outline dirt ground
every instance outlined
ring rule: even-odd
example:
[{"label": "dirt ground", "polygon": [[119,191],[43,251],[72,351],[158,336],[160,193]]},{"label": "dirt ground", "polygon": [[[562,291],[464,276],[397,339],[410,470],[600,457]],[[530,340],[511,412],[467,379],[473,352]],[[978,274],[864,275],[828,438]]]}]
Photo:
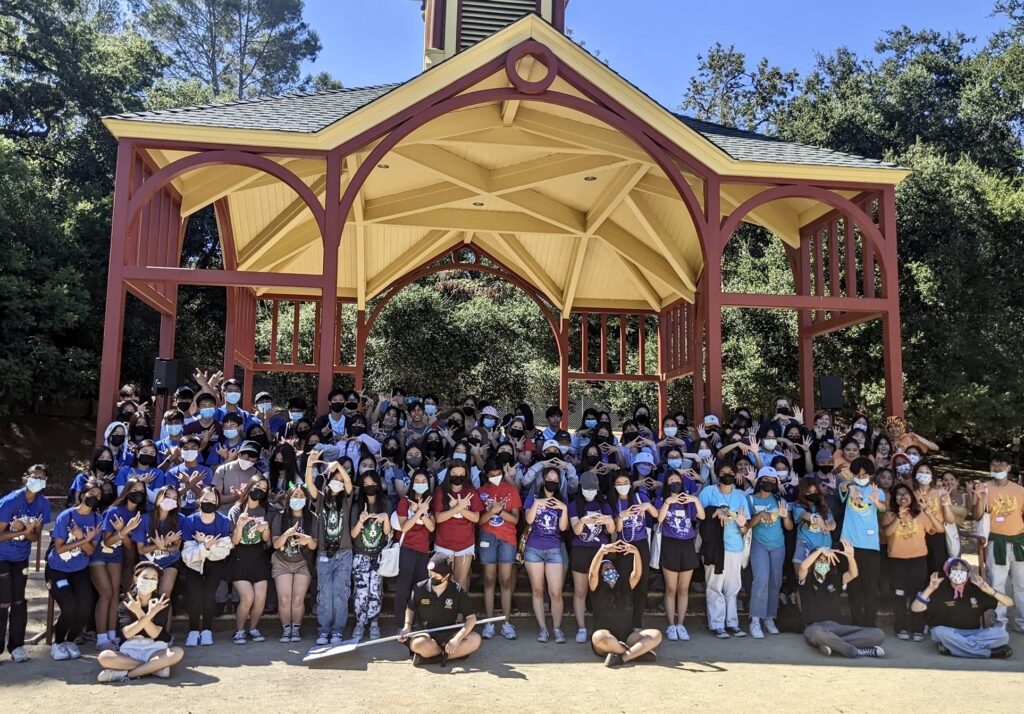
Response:
[{"label": "dirt ground", "polygon": [[[756,642],[750,639],[721,641],[711,638],[696,620],[690,621],[691,642],[663,642],[657,662],[636,664],[613,670],[605,669],[587,646],[573,643],[574,627],[569,627],[570,642],[563,645],[536,643],[536,626],[529,620],[517,619],[518,641],[490,640],[467,662],[413,668],[403,647],[393,643],[378,645],[311,667],[301,664],[313,628],[307,624],[303,646],[278,644],[279,626],[268,619],[263,626],[268,642],[233,646],[222,622],[213,647],[189,649],[170,679],[141,681],[123,685],[96,685],[98,668],[92,646],[84,647],[81,661],[52,662],[44,645],[29,646],[30,662],[15,665],[5,654],[0,659],[0,711],[122,711],[129,706],[142,706],[146,712],[267,711],[315,711],[329,708],[361,712],[410,711],[422,712],[488,711],[513,705],[518,711],[676,711],[699,708],[708,712],[733,712],[758,705],[786,709],[795,706],[826,712],[941,712],[961,710],[975,693],[984,692],[985,712],[1019,712],[1024,685],[1024,636],[1013,634],[1014,659],[994,661],[963,660],[940,656],[932,645],[887,640],[887,658],[851,660],[824,657],[791,633]],[[30,635],[42,629],[46,601],[41,580],[30,579]]]}]

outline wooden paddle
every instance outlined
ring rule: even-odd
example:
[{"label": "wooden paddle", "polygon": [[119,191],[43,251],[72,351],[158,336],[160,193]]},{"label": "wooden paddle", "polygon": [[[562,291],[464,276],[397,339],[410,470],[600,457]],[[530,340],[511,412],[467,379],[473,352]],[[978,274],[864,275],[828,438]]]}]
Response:
[{"label": "wooden paddle", "polygon": [[[354,640],[349,640],[338,645],[315,647],[310,649],[302,661],[307,663],[352,652],[359,648],[398,640],[401,636],[395,635],[362,642]],[[463,628],[464,624],[453,624],[453,625],[438,627],[425,630],[411,631],[408,635],[409,639],[418,635]],[[476,625],[501,622],[507,619],[503,616],[477,620]]]}]

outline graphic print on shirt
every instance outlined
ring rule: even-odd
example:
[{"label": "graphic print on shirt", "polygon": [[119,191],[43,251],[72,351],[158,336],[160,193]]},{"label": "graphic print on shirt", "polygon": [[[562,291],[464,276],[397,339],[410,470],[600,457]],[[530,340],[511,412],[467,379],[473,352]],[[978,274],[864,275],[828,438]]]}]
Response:
[{"label": "graphic print on shirt", "polygon": [[623,529],[623,534],[626,540],[631,542],[637,539],[638,535],[643,532],[645,528],[644,515],[644,513],[632,515],[622,515]]},{"label": "graphic print on shirt", "polygon": [[[583,529],[578,536],[580,541],[587,543],[599,543],[605,528],[604,524],[596,524],[590,523],[584,525]],[[597,515],[601,515],[600,511],[591,511],[587,513],[588,516]]]},{"label": "graphic print on shirt", "polygon": [[326,542],[335,546],[341,542],[343,522],[341,510],[335,507],[327,507],[324,518],[325,524],[325,538]]},{"label": "graphic print on shirt", "polygon": [[[487,493],[481,492],[480,495],[482,501],[485,507],[485,511],[489,509],[492,503],[504,501],[506,499],[496,499]],[[500,514],[496,514],[489,519],[488,524],[493,527],[498,527],[502,525],[504,521]]]},{"label": "graphic print on shirt", "polygon": [[384,535],[383,525],[378,521],[374,519],[368,519],[364,524],[363,528],[359,536],[361,547],[368,551],[374,551],[379,549]]},{"label": "graphic print on shirt", "polygon": [[666,516],[666,520],[669,530],[675,533],[682,533],[689,532],[691,525],[691,520],[683,507],[678,509],[670,509]]},{"label": "graphic print on shirt", "polygon": [[753,510],[755,514],[759,513],[763,513],[760,523],[760,525],[767,526],[774,525],[779,518],[776,510],[763,505],[755,505]]},{"label": "graphic print on shirt", "polygon": [[557,537],[559,532],[558,526],[559,514],[558,510],[546,508],[542,508],[537,511],[536,517],[534,523],[534,527],[541,534]]},{"label": "graphic print on shirt", "polygon": [[300,536],[304,533],[301,522],[297,522],[295,525],[295,535],[289,536],[282,549],[282,554],[288,558],[295,558],[301,551],[301,546],[299,543]]},{"label": "graphic print on shirt", "polygon": [[242,535],[240,540],[242,544],[250,545],[262,542],[262,534],[259,529],[261,523],[254,520],[250,520],[244,525]]},{"label": "graphic print on shirt", "polygon": [[1018,511],[1018,506],[1016,500],[1013,496],[1004,496],[1000,495],[991,500],[990,505],[990,512],[993,517],[1004,517]]},{"label": "graphic print on shirt", "polygon": [[919,530],[917,519],[910,519],[908,520],[900,518],[897,522],[897,526],[895,532],[895,537],[905,540],[911,539]]}]

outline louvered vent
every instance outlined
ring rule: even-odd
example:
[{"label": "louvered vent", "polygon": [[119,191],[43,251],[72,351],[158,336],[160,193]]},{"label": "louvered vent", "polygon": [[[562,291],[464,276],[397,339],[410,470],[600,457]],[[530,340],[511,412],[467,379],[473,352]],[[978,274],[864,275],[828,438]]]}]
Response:
[{"label": "louvered vent", "polygon": [[538,3],[534,0],[463,0],[461,7],[460,34],[458,42],[459,50],[464,50],[518,20],[525,15],[537,11]]}]

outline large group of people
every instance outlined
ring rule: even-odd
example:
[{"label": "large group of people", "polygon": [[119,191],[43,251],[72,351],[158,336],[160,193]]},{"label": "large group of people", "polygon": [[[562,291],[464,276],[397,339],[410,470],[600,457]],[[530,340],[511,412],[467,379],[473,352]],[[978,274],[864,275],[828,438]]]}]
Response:
[{"label": "large group of people", "polygon": [[[177,388],[167,410],[157,414],[128,387],[100,445],[70,485],[63,508],[51,508],[47,465],[28,466],[21,486],[0,499],[0,643],[17,663],[26,659],[26,574],[32,545],[49,528],[45,581],[60,613],[52,630],[54,661],[78,658],[84,632],[94,632],[103,682],[166,675],[189,648],[212,645],[217,614],[233,611],[232,643],[263,642],[268,602],[280,623],[280,641],[321,647],[380,637],[385,590],[394,591],[394,625],[416,661],[467,657],[486,639],[518,637],[511,615],[519,565],[526,571],[539,642],[567,642],[564,593],[570,587],[577,643],[588,644],[610,667],[651,657],[663,640],[686,642],[689,593],[698,587],[706,594],[707,628],[716,638],[762,638],[796,630],[824,654],[882,657],[885,634],[875,623],[880,607],[892,608],[896,638],[920,642],[928,635],[943,654],[966,657],[1009,657],[1008,627],[1024,630],[1024,491],[1004,458],[991,461],[990,477],[965,484],[929,459],[939,448],[894,416],[877,426],[860,413],[842,430],[825,411],[806,421],[802,410],[780,397],[759,421],[746,408],[724,415],[655,414],[641,404],[614,429],[610,413],[586,408],[569,431],[557,406],[548,407],[541,422],[526,403],[506,413],[472,395],[446,406],[435,396],[396,389],[375,399],[355,390],[334,389],[323,414],[314,415],[300,396],[281,404],[264,391],[245,410],[239,381],[196,372],[197,387]],[[961,530],[970,527],[984,540],[984,580],[960,557]],[[469,595],[475,562],[487,619],[499,611],[506,619],[475,631],[476,617]],[[642,620],[651,593],[663,593],[664,628],[645,627]],[[187,629],[172,648],[172,613],[187,614]],[[307,601],[315,604],[316,632],[303,634]],[[438,633],[415,634],[419,628],[461,625]],[[745,592],[749,622],[741,624],[741,595]]]}]

